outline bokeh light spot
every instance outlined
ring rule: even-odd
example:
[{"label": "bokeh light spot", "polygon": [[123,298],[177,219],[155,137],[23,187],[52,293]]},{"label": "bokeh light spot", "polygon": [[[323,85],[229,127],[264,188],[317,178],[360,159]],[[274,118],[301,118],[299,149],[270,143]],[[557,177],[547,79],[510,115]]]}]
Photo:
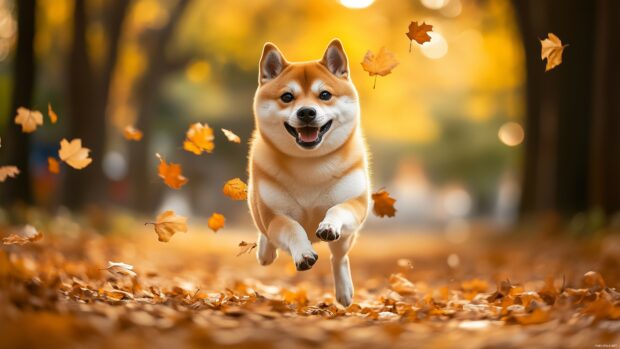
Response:
[{"label": "bokeh light spot", "polygon": [[500,127],[498,134],[498,136],[501,142],[508,146],[516,146],[522,143],[524,139],[524,132],[523,128],[519,123],[513,122],[507,122]]}]

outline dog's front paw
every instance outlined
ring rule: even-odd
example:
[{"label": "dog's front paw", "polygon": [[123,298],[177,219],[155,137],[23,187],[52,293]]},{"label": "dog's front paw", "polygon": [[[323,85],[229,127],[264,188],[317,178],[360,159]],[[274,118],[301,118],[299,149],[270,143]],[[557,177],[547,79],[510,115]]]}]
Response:
[{"label": "dog's front paw", "polygon": [[314,251],[310,251],[302,254],[300,259],[299,259],[295,261],[296,269],[299,271],[303,271],[311,269],[318,259],[318,253],[317,255]]},{"label": "dog's front paw", "polygon": [[316,232],[316,236],[320,239],[328,242],[337,240],[341,237],[340,227],[338,227],[333,224],[325,222],[321,222]]}]

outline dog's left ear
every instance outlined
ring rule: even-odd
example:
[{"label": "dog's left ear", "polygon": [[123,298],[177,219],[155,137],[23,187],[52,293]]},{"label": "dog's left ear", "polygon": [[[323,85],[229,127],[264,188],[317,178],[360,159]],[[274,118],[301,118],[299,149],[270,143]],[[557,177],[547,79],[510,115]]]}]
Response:
[{"label": "dog's left ear", "polygon": [[339,39],[335,39],[330,42],[327,48],[321,61],[320,62],[325,66],[326,66],[331,73],[340,78],[348,78],[349,74],[349,68],[347,56]]}]

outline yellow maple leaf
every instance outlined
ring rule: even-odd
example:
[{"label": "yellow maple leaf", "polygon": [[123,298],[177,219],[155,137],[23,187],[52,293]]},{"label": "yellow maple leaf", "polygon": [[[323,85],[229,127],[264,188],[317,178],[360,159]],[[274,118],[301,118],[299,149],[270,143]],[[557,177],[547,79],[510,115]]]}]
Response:
[{"label": "yellow maple leaf", "polygon": [[89,157],[90,149],[82,147],[82,143],[81,139],[77,138],[70,141],[70,142],[65,139],[61,140],[60,144],[59,155],[60,159],[67,164],[75,169],[82,169],[89,165],[92,161],[92,158]]},{"label": "yellow maple leaf", "polygon": [[548,33],[548,39],[540,40],[541,44],[541,60],[547,59],[547,62],[545,71],[549,71],[562,63],[562,58],[563,50],[569,45],[562,45],[561,40],[557,36],[552,33]]},{"label": "yellow maple leaf", "polygon": [[48,168],[49,172],[56,174],[58,174],[60,171],[60,164],[58,160],[56,158],[52,157],[48,157]]},{"label": "yellow maple leaf", "polygon": [[225,221],[225,216],[221,214],[217,213],[213,213],[209,219],[208,220],[208,227],[215,232],[224,227]]},{"label": "yellow maple leaf", "polygon": [[376,76],[384,76],[390,73],[399,63],[392,52],[388,51],[385,47],[381,47],[380,51],[375,55],[372,51],[368,50],[361,64],[364,70],[369,73],[370,76],[375,76],[375,80],[373,86],[373,90],[376,85]]},{"label": "yellow maple leaf", "polygon": [[22,245],[40,240],[44,236],[31,225],[26,225],[20,230],[18,234],[13,234],[3,239],[3,245],[11,245],[13,244]]},{"label": "yellow maple leaf", "polygon": [[374,203],[373,208],[373,213],[380,217],[388,216],[389,217],[394,217],[396,210],[394,206],[396,200],[390,197],[388,192],[384,190],[380,190],[377,192],[372,194],[372,199]]},{"label": "yellow maple leaf", "polygon": [[14,120],[15,124],[18,124],[22,126],[22,132],[29,133],[34,132],[38,125],[43,125],[43,115],[38,111],[34,110],[30,110],[23,107],[17,108],[17,114]]},{"label": "yellow maple leaf", "polygon": [[18,168],[15,166],[4,166],[0,167],[0,182],[4,182],[5,181],[7,177],[15,178],[20,172]]},{"label": "yellow maple leaf", "polygon": [[409,48],[409,52],[411,52],[411,43],[415,40],[418,44],[422,44],[431,40],[431,36],[427,33],[432,30],[432,25],[427,24],[424,22],[419,26],[417,21],[412,21],[408,28],[408,32],[404,34],[409,38],[410,42]]},{"label": "yellow maple leaf", "polygon": [[186,139],[183,145],[184,149],[197,155],[199,155],[203,152],[211,153],[214,149],[214,145],[213,141],[214,139],[213,130],[205,123],[204,125],[200,123],[193,123],[190,127],[186,133]]},{"label": "yellow maple leaf", "polygon": [[239,143],[240,143],[240,137],[231,131],[223,128],[221,130],[230,142]]},{"label": "yellow maple leaf", "polygon": [[52,108],[51,103],[48,103],[48,115],[52,124],[54,124],[57,122],[58,118],[57,114],[55,112]]},{"label": "yellow maple leaf", "polygon": [[123,133],[124,137],[128,140],[136,141],[140,141],[143,137],[143,133],[139,130],[135,128],[131,125],[129,125],[124,128]]},{"label": "yellow maple leaf", "polygon": [[168,242],[173,235],[178,232],[187,232],[188,229],[187,224],[187,218],[185,217],[176,215],[174,211],[170,210],[164,212],[157,216],[156,222],[148,222],[144,224],[146,225],[150,224],[154,226],[155,231],[158,236],[158,240],[162,242]]},{"label": "yellow maple leaf", "polygon": [[157,158],[161,161],[158,167],[158,173],[160,178],[162,178],[165,184],[174,189],[178,189],[187,183],[188,179],[182,175],[182,168],[180,164],[172,163],[172,162],[168,164],[165,160],[160,154],[156,153]]},{"label": "yellow maple leaf", "polygon": [[223,193],[227,196],[234,200],[247,200],[247,184],[238,178],[234,178],[226,182],[223,187]]}]

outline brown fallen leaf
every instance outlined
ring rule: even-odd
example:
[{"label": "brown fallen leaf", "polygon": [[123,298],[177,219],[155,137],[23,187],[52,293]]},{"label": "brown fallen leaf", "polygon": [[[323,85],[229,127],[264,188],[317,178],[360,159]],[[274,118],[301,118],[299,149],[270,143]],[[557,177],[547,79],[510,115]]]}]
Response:
[{"label": "brown fallen leaf", "polygon": [[158,240],[162,242],[168,242],[173,235],[178,232],[187,232],[188,229],[187,224],[187,218],[182,216],[177,216],[174,211],[170,210],[164,212],[157,216],[156,222],[148,222],[144,224],[147,225],[152,224],[158,236]]},{"label": "brown fallen leaf", "polygon": [[369,75],[375,77],[373,88],[374,89],[376,85],[376,76],[384,76],[390,74],[392,71],[399,63],[392,52],[388,51],[385,47],[381,47],[378,53],[375,55],[372,51],[368,50],[361,64],[364,70],[369,73]]},{"label": "brown fallen leaf", "polygon": [[215,232],[224,227],[225,221],[225,216],[221,214],[217,213],[213,213],[209,219],[208,220],[208,227]]},{"label": "brown fallen leaf", "polygon": [[396,210],[394,206],[396,201],[394,198],[390,197],[388,192],[384,190],[380,190],[377,192],[372,194],[372,199],[374,203],[373,208],[373,212],[376,216],[380,217],[384,217],[386,216],[390,217],[394,217]]},{"label": "brown fallen leaf", "polygon": [[52,108],[51,103],[48,103],[48,117],[50,118],[50,122],[53,124],[55,124],[57,122],[58,118],[57,114],[55,112]]},{"label": "brown fallen leaf", "polygon": [[409,38],[410,43],[409,48],[409,52],[411,52],[412,44],[414,40],[419,44],[422,44],[431,40],[431,38],[428,34],[429,31],[432,31],[433,26],[428,24],[424,22],[419,26],[417,21],[412,21],[408,28],[408,32],[404,34]]},{"label": "brown fallen leaf", "polygon": [[184,141],[183,148],[187,151],[191,152],[197,155],[199,155],[205,152],[211,153],[214,149],[214,145],[213,141],[214,139],[213,130],[205,123],[204,125],[200,123],[193,123],[190,127],[186,133],[186,140]]},{"label": "brown fallen leaf", "polygon": [[14,244],[21,245],[34,242],[42,239],[43,235],[32,226],[30,225],[26,225],[20,230],[18,234],[13,234],[3,239],[3,245],[10,245]]},{"label": "brown fallen leaf", "polygon": [[239,143],[240,143],[240,137],[236,135],[236,134],[229,130],[222,128],[221,130],[230,142]]},{"label": "brown fallen leaf", "polygon": [[138,275],[133,271],[133,266],[125,263],[108,261],[108,265],[106,269],[106,270],[115,275],[122,276],[127,276],[134,277]]},{"label": "brown fallen leaf", "polygon": [[550,315],[548,310],[541,308],[536,308],[530,313],[512,315],[511,320],[521,325],[532,325],[544,323],[550,321]]},{"label": "brown fallen leaf", "polygon": [[389,279],[390,287],[392,290],[403,296],[407,295],[411,295],[416,293],[416,289],[414,284],[403,276],[403,275],[399,273],[397,274],[392,274]]},{"label": "brown fallen leaf", "polygon": [[60,172],[60,164],[58,160],[56,158],[52,157],[48,157],[48,169],[50,173],[57,174]]},{"label": "brown fallen leaf", "polygon": [[82,169],[89,165],[92,161],[92,158],[89,157],[90,149],[82,147],[82,140],[78,138],[71,140],[71,143],[64,138],[60,143],[59,155],[60,159],[75,169]]},{"label": "brown fallen leaf", "polygon": [[586,273],[585,273],[583,277],[583,284],[584,286],[592,291],[597,291],[602,289],[606,287],[606,284],[603,278],[600,273],[594,271],[590,271]]},{"label": "brown fallen leaf", "polygon": [[14,178],[20,173],[19,169],[15,166],[4,166],[0,167],[0,182],[4,182],[7,178],[8,177]]},{"label": "brown fallen leaf", "polygon": [[158,173],[160,178],[162,178],[165,184],[174,189],[178,189],[187,183],[188,179],[182,175],[182,168],[180,164],[172,163],[172,162],[168,164],[165,160],[160,154],[156,153],[156,157],[161,161],[158,167]]},{"label": "brown fallen leaf", "polygon": [[139,141],[143,138],[143,133],[139,130],[135,128],[131,125],[129,125],[124,128],[123,132],[123,136],[128,140],[135,141]]},{"label": "brown fallen leaf", "polygon": [[239,251],[237,255],[237,257],[242,255],[243,254],[248,253],[248,254],[258,245],[255,243],[250,243],[243,241],[241,241],[238,246],[240,247]]},{"label": "brown fallen leaf", "polygon": [[547,62],[545,71],[548,71],[556,67],[562,63],[562,57],[563,51],[568,45],[563,45],[560,39],[556,35],[552,33],[548,33],[548,39],[540,40],[541,44],[541,60],[547,59]]},{"label": "brown fallen leaf", "polygon": [[23,107],[17,108],[17,114],[14,120],[15,124],[22,125],[22,132],[26,133],[30,133],[35,131],[38,125],[43,125],[43,115],[38,111],[34,110],[30,110]]},{"label": "brown fallen leaf", "polygon": [[223,193],[227,196],[234,200],[247,200],[247,184],[242,181],[238,178],[234,178],[226,182],[223,187]]}]

